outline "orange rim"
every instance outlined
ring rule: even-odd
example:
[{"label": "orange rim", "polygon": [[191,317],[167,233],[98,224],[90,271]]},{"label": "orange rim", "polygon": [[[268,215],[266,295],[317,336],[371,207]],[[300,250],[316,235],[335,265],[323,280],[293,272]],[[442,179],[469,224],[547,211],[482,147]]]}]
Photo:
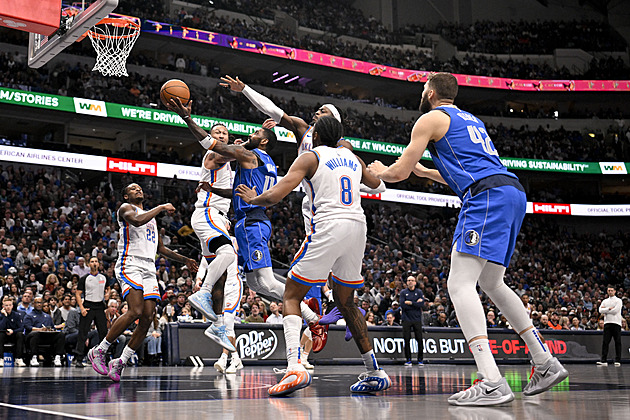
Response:
[{"label": "orange rim", "polygon": [[136,37],[140,31],[140,26],[136,23],[132,21],[127,19],[117,18],[104,18],[96,25],[111,25],[119,27],[130,27],[134,30],[130,33],[121,35],[113,35],[101,34],[96,32],[92,29],[88,30],[88,33],[91,38],[95,38],[100,40],[111,39],[124,39]]}]

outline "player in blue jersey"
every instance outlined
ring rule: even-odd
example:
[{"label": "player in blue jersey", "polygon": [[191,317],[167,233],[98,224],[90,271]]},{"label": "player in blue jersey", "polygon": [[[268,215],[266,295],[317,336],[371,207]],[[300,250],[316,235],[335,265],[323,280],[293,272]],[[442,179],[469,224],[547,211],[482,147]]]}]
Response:
[{"label": "player in blue jersey", "polygon": [[[275,134],[271,129],[260,128],[250,135],[248,140],[244,143],[229,145],[216,140],[194,122],[191,116],[192,100],[186,107],[178,99],[170,102],[169,109],[175,112],[184,120],[195,137],[204,148],[236,161],[236,170],[233,186],[244,184],[261,193],[274,186],[277,180],[276,165],[268,154],[278,142]],[[234,194],[232,202],[237,221],[234,227],[234,234],[237,240],[239,264],[243,267],[250,290],[279,300],[283,299],[285,285],[274,276],[268,243],[271,233],[271,224],[265,212],[265,207],[249,204]],[[313,328],[317,327],[318,316],[303,302],[301,308],[303,316]]]},{"label": "player in blue jersey", "polygon": [[[449,73],[437,73],[430,76],[425,84],[420,105],[421,116],[413,127],[410,143],[397,162],[387,167],[377,160],[368,166],[372,173],[386,182],[400,182],[412,173],[450,186],[463,202],[454,236],[448,285],[449,294],[480,373],[473,386],[450,397],[447,402],[454,405],[494,405],[512,401],[514,396],[507,382],[501,375],[490,350],[484,313],[476,291],[477,283],[492,300],[528,346],[533,366],[531,379],[523,391],[523,395],[533,395],[546,391],[567,377],[568,373],[556,358],[552,357],[546,344],[528,316],[519,298],[503,281],[526,210],[526,196],[518,178],[504,167],[483,123],[475,116],[456,107],[454,101],[458,91],[457,79]],[[427,146],[437,170],[426,168],[418,162]]]}]

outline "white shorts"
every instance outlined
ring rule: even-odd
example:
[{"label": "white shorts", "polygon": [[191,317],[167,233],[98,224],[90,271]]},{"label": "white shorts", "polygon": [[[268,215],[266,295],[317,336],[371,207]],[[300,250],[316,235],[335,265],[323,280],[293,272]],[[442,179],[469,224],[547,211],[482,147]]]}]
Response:
[{"label": "white shorts", "polygon": [[192,228],[200,240],[203,256],[207,258],[215,254],[208,249],[208,247],[210,242],[217,237],[224,236],[231,242],[228,232],[229,220],[215,208],[196,208],[191,219]]},{"label": "white shorts", "polygon": [[311,210],[311,202],[308,195],[304,195],[302,202],[302,206],[301,206],[304,223],[305,233],[308,235],[311,231],[311,221],[313,214]]},{"label": "white shorts", "polygon": [[365,223],[349,219],[335,219],[316,223],[312,234],[308,235],[294,259],[288,274],[290,278],[299,283],[310,286],[323,286],[326,282],[329,274],[332,270],[332,279],[341,285],[352,288],[359,288],[363,286],[363,279],[361,272],[366,240],[367,227]]},{"label": "white shorts", "polygon": [[241,280],[238,274],[239,273],[237,261],[236,260],[227,268],[227,276],[224,288],[224,302],[223,309],[224,313],[236,313],[240,309],[240,305],[243,289]]},{"label": "white shorts", "polygon": [[122,291],[122,297],[125,299],[131,288],[143,291],[144,299],[156,299],[161,300],[156,273],[155,261],[152,259],[133,256],[127,256],[123,259],[118,259],[115,269],[115,274]]}]

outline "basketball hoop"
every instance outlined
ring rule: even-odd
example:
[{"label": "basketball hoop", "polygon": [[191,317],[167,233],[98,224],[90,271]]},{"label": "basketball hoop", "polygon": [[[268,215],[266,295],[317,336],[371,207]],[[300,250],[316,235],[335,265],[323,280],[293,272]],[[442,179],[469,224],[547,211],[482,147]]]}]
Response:
[{"label": "basketball hoop", "polygon": [[126,68],[126,61],[140,33],[140,27],[137,23],[127,19],[119,18],[104,18],[87,32],[92,44],[97,53],[97,58],[93,71],[98,71],[105,76],[128,76]]}]

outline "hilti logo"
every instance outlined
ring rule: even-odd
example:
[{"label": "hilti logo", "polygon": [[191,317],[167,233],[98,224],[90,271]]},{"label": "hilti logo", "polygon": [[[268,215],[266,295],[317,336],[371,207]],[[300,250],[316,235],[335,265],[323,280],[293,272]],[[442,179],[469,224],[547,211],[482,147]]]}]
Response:
[{"label": "hilti logo", "polygon": [[564,214],[571,215],[571,209],[570,204],[541,203],[533,203],[534,208],[533,211],[534,213],[551,214]]},{"label": "hilti logo", "polygon": [[155,163],[130,160],[117,159],[113,158],[108,158],[107,170],[113,172],[127,173],[143,175],[156,176],[157,174],[157,164]]}]

